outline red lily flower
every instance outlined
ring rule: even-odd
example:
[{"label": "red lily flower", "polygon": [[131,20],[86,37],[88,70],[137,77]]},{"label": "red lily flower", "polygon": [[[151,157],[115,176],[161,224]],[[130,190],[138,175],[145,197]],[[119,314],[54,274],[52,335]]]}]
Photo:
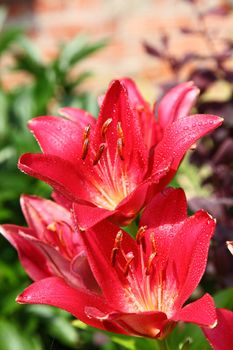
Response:
[{"label": "red lily flower", "polygon": [[[99,292],[93,291],[87,286],[82,288],[69,285],[60,278],[52,277],[39,281],[30,286],[16,300],[21,303],[37,304],[47,304],[63,308],[81,320],[96,327],[123,334],[156,338],[163,338],[172,330],[178,321],[192,322],[202,327],[211,344],[218,344],[216,349],[221,350],[229,348],[224,346],[229,343],[232,338],[232,322],[230,328],[224,329],[232,319],[233,312],[225,311],[216,311],[211,295],[205,294],[202,298],[183,306],[199,283],[205,269],[210,239],[214,231],[215,222],[205,211],[200,211],[191,217],[186,217],[187,204],[182,190],[169,189],[155,197],[145,210],[142,216],[139,230],[135,240],[126,233],[107,220],[87,231],[82,233],[83,244],[90,266],[99,286]],[[217,332],[221,332],[222,345],[216,340]]]},{"label": "red lily flower", "polygon": [[[45,181],[53,187],[56,193],[55,198],[64,205],[71,205],[72,201],[78,203],[77,218],[80,229],[85,229],[108,217],[119,224],[124,225],[130,223],[137,214],[149,201],[154,195],[167,185],[175,173],[186,151],[201,137],[221,124],[222,119],[212,115],[194,115],[175,120],[178,116],[175,112],[174,122],[169,122],[164,130],[162,139],[155,147],[151,148],[144,141],[146,137],[145,130],[150,127],[152,121],[142,127],[143,123],[133,111],[129,100],[126,86],[124,81],[114,81],[111,85],[105,96],[97,122],[84,111],[69,108],[63,109],[62,113],[67,119],[49,116],[36,118],[30,121],[29,126],[45,154],[24,154],[19,161],[19,168],[28,174]],[[176,110],[184,110],[187,105],[191,108],[186,95],[184,97],[184,107],[180,99]],[[164,115],[160,118],[163,122],[168,113],[163,106]],[[174,105],[173,99],[170,105]]]},{"label": "red lily flower", "polygon": [[[29,227],[24,227],[13,225],[4,225],[0,226],[0,231],[11,244],[17,249],[21,263],[30,277],[35,281],[43,279],[47,277],[56,276],[61,277],[70,284],[85,283],[85,278],[94,281],[93,285],[96,284],[94,280],[85,256],[81,242],[77,234],[74,234],[73,224],[71,218],[70,212],[63,207],[51,201],[34,196],[23,195],[21,198],[21,207]],[[84,276],[80,279],[80,274]]]}]

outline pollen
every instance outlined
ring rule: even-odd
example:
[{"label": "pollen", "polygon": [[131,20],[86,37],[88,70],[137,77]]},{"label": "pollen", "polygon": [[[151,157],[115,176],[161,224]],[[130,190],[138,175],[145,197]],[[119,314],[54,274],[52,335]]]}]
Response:
[{"label": "pollen", "polygon": [[95,158],[93,162],[93,165],[97,165],[99,161],[100,160],[104,150],[106,146],[106,145],[105,143],[101,143],[97,152],[95,156]]},{"label": "pollen", "polygon": [[103,124],[101,130],[101,134],[104,139],[105,139],[106,134],[107,130],[108,129],[110,124],[111,124],[112,120],[112,118],[108,118]]},{"label": "pollen", "polygon": [[129,272],[130,266],[130,265],[134,258],[134,254],[132,252],[128,252],[126,255],[126,262],[123,273],[124,273],[124,275],[126,278]]},{"label": "pollen", "polygon": [[89,140],[90,139],[86,138],[83,143],[82,149],[82,153],[81,158],[83,160],[85,160],[86,157],[88,152],[89,144]]},{"label": "pollen", "polygon": [[121,229],[116,235],[115,241],[114,242],[114,246],[111,253],[111,265],[114,267],[116,263],[116,257],[121,245],[122,240],[123,236],[123,233]]},{"label": "pollen", "polygon": [[136,240],[137,244],[140,244],[144,236],[145,232],[147,228],[146,224],[145,226],[141,226],[137,232],[136,235]]},{"label": "pollen", "polygon": [[119,156],[121,160],[124,160],[123,149],[123,142],[122,138],[118,138],[117,143],[117,148]]}]

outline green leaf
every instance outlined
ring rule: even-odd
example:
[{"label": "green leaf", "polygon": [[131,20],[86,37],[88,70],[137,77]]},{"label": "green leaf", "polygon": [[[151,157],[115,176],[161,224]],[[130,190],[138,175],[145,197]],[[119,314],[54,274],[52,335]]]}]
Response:
[{"label": "green leaf", "polygon": [[106,45],[106,40],[101,40],[94,43],[89,43],[87,37],[83,35],[80,35],[76,37],[69,43],[64,47],[60,55],[58,63],[59,68],[61,71],[65,71],[81,60],[92,54],[102,48]]},{"label": "green leaf", "polygon": [[5,321],[7,320],[1,319],[0,322],[0,350],[32,350],[30,349],[37,350],[42,350],[42,348],[39,342],[36,338],[26,337],[26,335],[12,323]]},{"label": "green leaf", "polygon": [[23,32],[21,29],[17,28],[11,28],[1,33],[0,34],[0,55],[2,55],[15,41],[21,36]]},{"label": "green leaf", "polygon": [[227,288],[229,289],[222,290],[216,293],[214,296],[215,303],[216,307],[221,308],[225,308],[233,310],[233,288]]}]

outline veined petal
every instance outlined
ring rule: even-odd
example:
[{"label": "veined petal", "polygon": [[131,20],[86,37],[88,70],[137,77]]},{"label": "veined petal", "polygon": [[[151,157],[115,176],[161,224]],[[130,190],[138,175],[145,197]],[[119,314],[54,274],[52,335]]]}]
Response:
[{"label": "veined petal", "polygon": [[148,103],[144,99],[141,95],[135,83],[130,78],[124,78],[120,80],[125,86],[127,90],[130,104],[133,108],[134,112],[138,118],[143,137],[145,145],[149,149],[158,142],[158,129],[159,127],[156,122],[155,116]]},{"label": "veined petal", "polygon": [[7,240],[14,246],[18,253],[20,261],[29,276],[34,280],[39,280],[51,276],[52,274],[51,270],[50,270],[47,258],[45,257],[34,243],[24,237],[30,237],[33,233],[31,229],[17,226],[13,225],[0,225],[0,231]]},{"label": "veined petal", "polygon": [[101,221],[115,214],[115,210],[113,211],[112,211],[98,207],[85,204],[74,203],[73,205],[74,211],[76,218],[77,225],[80,231],[84,231],[92,227]]},{"label": "veined petal", "polygon": [[158,121],[160,126],[164,129],[171,123],[180,118],[186,117],[195,103],[200,90],[196,87],[192,81],[184,83],[178,85],[172,89],[164,96],[159,104],[158,113]]},{"label": "veined petal", "polygon": [[92,126],[90,127],[94,127],[96,123],[96,120],[91,114],[84,110],[78,108],[70,107],[64,107],[60,109],[59,110],[59,114],[68,119],[78,124],[78,125],[82,130],[89,124]]},{"label": "veined petal", "polygon": [[[100,145],[104,142],[106,145],[106,149],[101,157],[102,163],[105,163],[109,169],[113,168],[118,178],[123,174],[127,175],[125,182],[128,186],[132,186],[132,182],[137,184],[142,178],[143,172],[147,166],[147,151],[144,144],[138,120],[135,116],[130,106],[126,89],[123,83],[116,80],[111,85],[106,94],[102,104],[99,117],[97,121],[93,143],[94,149],[98,150]],[[132,132],[128,133],[130,129]]]},{"label": "veined petal", "polygon": [[110,311],[102,297],[95,294],[87,291],[83,289],[74,288],[65,283],[61,278],[57,277],[50,277],[52,278],[47,278],[34,283],[27,288],[18,296],[16,300],[18,303],[33,304],[44,304],[53,306],[58,307],[67,311],[85,323],[97,328],[104,329],[104,327],[100,321],[96,319],[91,319],[87,316],[85,312],[85,308],[87,305],[97,307],[104,312],[108,312]]},{"label": "veined petal", "polygon": [[180,222],[187,218],[187,203],[184,192],[182,189],[167,188],[160,193],[155,196],[152,200],[146,207],[143,213],[140,222],[141,227],[145,225],[149,228],[155,228],[167,224],[175,224]]},{"label": "veined petal", "polygon": [[49,154],[62,158],[76,164],[79,159],[81,159],[82,149],[83,128],[81,128],[78,124],[66,119],[58,117],[49,116],[45,117],[41,117],[35,118],[29,121],[28,126],[38,142],[43,152]]},{"label": "veined petal", "polygon": [[[105,220],[98,224],[92,229],[81,233],[85,252],[88,258],[89,263],[93,273],[109,305],[113,305],[113,309],[119,308],[126,311],[128,306],[125,302],[125,292],[123,286],[126,281],[122,272],[122,268],[125,266],[126,262],[120,251],[116,253],[114,260],[117,259],[117,263],[113,264],[113,249],[116,248],[116,238],[120,228]],[[135,257],[135,262],[136,269],[138,264],[137,249],[136,242],[128,234],[121,230],[120,231],[122,235],[119,243],[121,246],[121,251],[125,251],[125,255],[129,252],[133,253]]]},{"label": "veined petal", "polygon": [[217,319],[216,310],[213,299],[209,294],[205,294],[204,296],[197,300],[185,306],[179,311],[171,318],[175,321],[181,321],[194,323],[200,326],[206,326],[211,328],[215,326],[217,323]]},{"label": "veined petal", "polygon": [[45,154],[24,154],[19,160],[18,166],[20,170],[31,176],[35,177],[46,182],[59,192],[62,192],[66,197],[72,201],[79,199],[80,197],[84,200],[89,200],[88,195],[94,189],[90,189],[87,182],[84,187],[84,181],[81,176],[70,162],[59,157],[51,155]]},{"label": "veined petal", "polygon": [[[175,309],[179,309],[190,296],[197,286],[205,270],[210,240],[213,234],[215,227],[215,220],[203,211],[199,211],[194,215],[186,219],[181,226],[178,232],[175,236],[172,243],[169,254],[168,266],[166,272],[167,277],[171,284],[173,279],[177,285],[177,297],[175,301]],[[180,254],[181,250],[183,254]]]},{"label": "veined petal", "polygon": [[142,336],[154,338],[160,337],[162,332],[163,332],[164,328],[168,326],[168,320],[165,313],[159,312],[144,312],[132,313],[114,312],[107,314],[102,313],[95,308],[88,308],[86,311],[90,318],[95,318],[105,322],[108,321],[113,322],[121,327],[125,330],[127,334],[137,336]]},{"label": "veined petal", "polygon": [[206,337],[209,342],[214,350],[227,350],[232,348],[233,330],[233,312],[229,310],[225,309],[216,309],[217,315],[217,326],[212,329],[206,328],[202,328],[202,330]]},{"label": "veined petal", "polygon": [[170,176],[168,174],[168,182],[169,182],[177,169],[182,159],[185,154],[189,149],[198,139],[216,128],[221,125],[223,119],[213,115],[204,115],[198,114],[176,120],[175,122],[169,125],[166,128],[162,139],[155,149],[154,156],[154,160],[152,173],[155,172],[161,162],[172,159],[171,169]]},{"label": "veined petal", "polygon": [[25,195],[21,195],[20,202],[23,213],[28,225],[33,231],[36,235],[37,238],[43,238],[43,234],[46,227],[50,224],[57,221],[63,221],[70,225],[72,224],[71,219],[70,212],[63,207],[50,200],[49,200],[35,196]]}]

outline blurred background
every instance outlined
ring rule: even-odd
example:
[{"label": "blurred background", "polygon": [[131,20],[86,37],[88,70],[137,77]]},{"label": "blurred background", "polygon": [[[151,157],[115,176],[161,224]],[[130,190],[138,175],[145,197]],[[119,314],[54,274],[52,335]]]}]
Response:
[{"label": "blurred background", "polygon": [[[185,159],[172,185],[184,187],[189,199],[190,212],[203,207],[219,219],[210,253],[210,257],[206,275],[197,294],[205,290],[216,294],[217,306],[233,308],[233,258],[226,249],[225,240],[233,240],[233,2],[217,0],[127,0],[0,0],[0,223],[25,224],[19,206],[20,193],[29,193],[49,197],[50,191],[48,186],[19,172],[17,168],[17,160],[20,154],[39,150],[26,126],[28,120],[39,115],[56,114],[60,106],[74,106],[89,110],[93,115],[98,116],[97,96],[103,93],[112,79],[128,76],[135,80],[146,99],[152,103],[157,100],[171,87],[182,81],[194,80],[200,90],[200,97],[193,113],[211,113],[223,116],[225,120],[223,127],[201,141]],[[107,335],[93,330],[78,322],[73,326],[71,317],[64,312],[47,307],[17,305],[14,300],[17,294],[30,283],[19,263],[15,250],[0,236],[1,259],[0,264],[0,350],[90,349],[116,350],[122,348],[141,349],[141,343]],[[198,331],[191,329],[195,340],[189,349],[210,349]],[[189,334],[191,326],[182,329],[182,334]]]}]

